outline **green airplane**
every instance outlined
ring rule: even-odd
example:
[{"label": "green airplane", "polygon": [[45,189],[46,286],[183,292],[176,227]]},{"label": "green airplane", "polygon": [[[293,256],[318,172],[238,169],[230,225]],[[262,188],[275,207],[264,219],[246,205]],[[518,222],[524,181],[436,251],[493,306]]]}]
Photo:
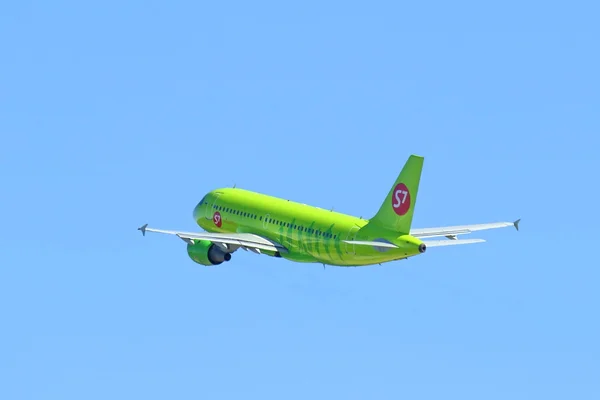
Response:
[{"label": "green airplane", "polygon": [[[175,235],[187,243],[187,251],[192,261],[205,266],[218,265],[231,259],[231,254],[239,249],[298,262],[338,266],[366,266],[404,259],[424,253],[430,247],[479,243],[483,239],[458,239],[458,235],[466,234],[476,231],[514,226],[518,230],[520,221],[418,229],[411,228],[424,158],[411,154],[376,215],[369,220],[237,188],[223,188],[211,191],[202,198],[193,211],[194,220],[207,232],[192,233],[149,228],[147,223],[139,228],[143,235],[147,232],[153,232]],[[446,238],[437,241],[429,238]]]}]

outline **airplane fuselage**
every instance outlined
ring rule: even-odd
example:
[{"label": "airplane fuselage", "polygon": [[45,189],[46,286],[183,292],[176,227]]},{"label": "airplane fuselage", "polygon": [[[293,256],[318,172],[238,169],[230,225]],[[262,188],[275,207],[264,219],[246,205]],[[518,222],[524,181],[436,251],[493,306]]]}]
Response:
[{"label": "airplane fuselage", "polygon": [[[238,188],[223,188],[209,192],[195,207],[193,215],[197,224],[208,232],[221,233],[253,233],[277,242],[287,248],[288,252],[279,254],[266,252],[267,255],[279,256],[293,261],[348,266],[371,265],[405,258],[421,254],[419,247],[423,241],[409,235],[403,235],[369,224],[368,220],[308,205]],[[386,248],[348,244],[344,240],[359,240],[380,241],[395,244],[398,248]]]}]

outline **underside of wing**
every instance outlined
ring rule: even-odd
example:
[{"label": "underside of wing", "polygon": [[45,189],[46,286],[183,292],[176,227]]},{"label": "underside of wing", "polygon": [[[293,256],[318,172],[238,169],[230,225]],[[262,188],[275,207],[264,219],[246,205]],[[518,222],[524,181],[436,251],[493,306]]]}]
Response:
[{"label": "underside of wing", "polygon": [[139,228],[143,235],[147,232],[153,232],[174,235],[188,243],[192,244],[196,241],[205,240],[213,242],[221,245],[230,251],[234,251],[239,247],[256,252],[260,252],[260,250],[284,253],[289,252],[286,248],[278,243],[258,235],[247,233],[210,233],[206,232],[198,233],[175,231],[150,228],[145,225]]},{"label": "underside of wing", "polygon": [[518,230],[520,219],[513,222],[503,222],[479,224],[454,226],[431,228],[412,229],[410,233],[413,236],[419,238],[446,237],[450,239],[455,239],[459,235],[468,234],[477,231],[502,228],[513,226]]}]

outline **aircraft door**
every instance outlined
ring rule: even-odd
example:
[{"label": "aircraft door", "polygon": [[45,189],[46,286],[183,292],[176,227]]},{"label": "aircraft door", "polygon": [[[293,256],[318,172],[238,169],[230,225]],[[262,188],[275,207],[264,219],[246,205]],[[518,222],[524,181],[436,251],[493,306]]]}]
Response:
[{"label": "aircraft door", "polygon": [[216,211],[215,209],[216,203],[221,193],[217,193],[211,203],[211,201],[206,205],[206,209],[205,218],[213,220],[213,216]]},{"label": "aircraft door", "polygon": [[[361,228],[355,224],[349,231],[346,240],[356,240],[357,231]],[[355,245],[346,243],[345,246],[347,255],[348,254],[355,254]]]},{"label": "aircraft door", "polygon": [[263,218],[263,227],[266,231],[268,227],[268,222],[266,221],[270,218],[270,214],[266,214]]}]

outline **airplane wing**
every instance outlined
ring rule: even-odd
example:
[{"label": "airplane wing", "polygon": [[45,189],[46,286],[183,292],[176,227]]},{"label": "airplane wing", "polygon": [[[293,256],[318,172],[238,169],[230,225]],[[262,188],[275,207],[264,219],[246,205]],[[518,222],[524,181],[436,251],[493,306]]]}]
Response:
[{"label": "airplane wing", "polygon": [[446,237],[452,240],[456,240],[457,235],[468,234],[477,231],[501,228],[513,226],[519,231],[519,226],[520,218],[514,222],[502,222],[481,224],[454,226],[431,228],[412,229],[409,233],[413,236],[421,239],[425,238],[440,237]]},{"label": "airplane wing", "polygon": [[241,247],[259,254],[261,250],[285,253],[289,252],[285,247],[273,241],[255,234],[245,233],[210,233],[206,232],[200,233],[195,233],[149,228],[146,224],[137,229],[145,236],[145,232],[153,232],[174,235],[192,245],[197,240],[207,240],[220,245],[232,252]]}]

